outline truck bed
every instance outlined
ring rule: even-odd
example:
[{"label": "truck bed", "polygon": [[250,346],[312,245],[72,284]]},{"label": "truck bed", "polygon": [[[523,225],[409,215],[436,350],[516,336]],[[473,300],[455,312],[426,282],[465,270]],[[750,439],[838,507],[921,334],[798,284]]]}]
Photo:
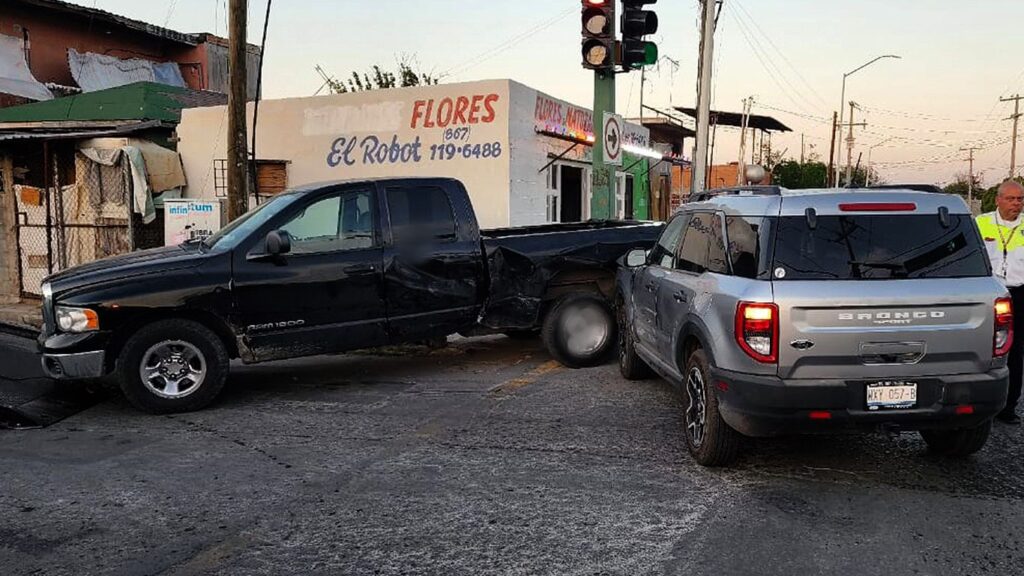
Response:
[{"label": "truck bed", "polygon": [[481,231],[490,285],[489,294],[480,321],[483,326],[498,330],[538,328],[545,299],[563,278],[570,283],[582,277],[607,277],[613,281],[619,257],[633,248],[650,249],[663,231],[664,223],[618,221],[596,221],[570,224],[557,224]]}]

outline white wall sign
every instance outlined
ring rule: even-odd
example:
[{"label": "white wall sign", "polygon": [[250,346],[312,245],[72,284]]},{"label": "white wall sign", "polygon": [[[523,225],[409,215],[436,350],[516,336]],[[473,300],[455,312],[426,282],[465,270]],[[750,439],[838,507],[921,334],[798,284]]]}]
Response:
[{"label": "white wall sign", "polygon": [[222,225],[221,201],[174,200],[165,200],[164,204],[165,216],[165,245],[170,246],[179,245],[187,241],[195,239],[205,239],[221,229]]}]

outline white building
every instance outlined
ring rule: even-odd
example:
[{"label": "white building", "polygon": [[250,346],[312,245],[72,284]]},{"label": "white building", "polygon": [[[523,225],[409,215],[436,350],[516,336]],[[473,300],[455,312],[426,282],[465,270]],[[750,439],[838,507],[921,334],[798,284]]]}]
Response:
[{"label": "white building", "polygon": [[[260,104],[256,151],[260,168],[260,189],[265,192],[319,181],[397,176],[458,177],[467,186],[482,226],[488,228],[586,220],[589,216],[590,158],[593,129],[593,113],[509,80],[489,81],[265,101]],[[186,198],[212,199],[226,195],[227,107],[184,110],[178,130],[179,146],[188,182]],[[617,217],[643,219],[649,218],[648,158],[627,153],[618,176]],[[634,152],[650,151],[648,129],[626,123],[624,140]]]}]

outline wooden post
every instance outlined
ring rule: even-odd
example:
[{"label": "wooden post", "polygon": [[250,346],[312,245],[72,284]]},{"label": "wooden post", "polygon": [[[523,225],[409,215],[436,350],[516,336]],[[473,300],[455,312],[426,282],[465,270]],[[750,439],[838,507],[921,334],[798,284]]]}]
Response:
[{"label": "wooden post", "polygon": [[837,181],[835,169],[836,136],[838,125],[838,112],[834,112],[830,142],[831,142],[830,147],[829,162],[826,187],[834,187]]},{"label": "wooden post", "polygon": [[229,29],[229,70],[230,76],[228,110],[228,220],[233,221],[248,212],[248,159],[246,114],[247,92],[247,72],[246,68],[247,48],[247,0],[230,0]]}]

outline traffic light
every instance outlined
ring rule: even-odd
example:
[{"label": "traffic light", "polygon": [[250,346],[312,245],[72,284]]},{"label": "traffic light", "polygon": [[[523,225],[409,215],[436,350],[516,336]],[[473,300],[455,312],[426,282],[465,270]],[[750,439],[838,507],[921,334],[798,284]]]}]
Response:
[{"label": "traffic light", "polygon": [[615,41],[614,32],[615,4],[616,0],[582,0],[582,31],[583,41],[582,46],[583,66],[587,69],[603,71],[612,69],[615,64]]},{"label": "traffic light", "polygon": [[621,67],[626,71],[637,69],[657,63],[659,55],[657,44],[644,40],[645,36],[656,33],[658,29],[658,18],[656,13],[650,10],[645,10],[645,5],[655,4],[658,0],[623,0],[623,9],[621,20],[622,41],[621,50]]}]

